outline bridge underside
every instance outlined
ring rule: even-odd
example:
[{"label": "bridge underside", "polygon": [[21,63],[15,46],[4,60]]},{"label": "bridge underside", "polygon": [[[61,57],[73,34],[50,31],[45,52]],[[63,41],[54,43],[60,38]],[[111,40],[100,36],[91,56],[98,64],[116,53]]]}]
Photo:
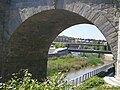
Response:
[{"label": "bridge underside", "polygon": [[2,76],[4,80],[5,81],[10,78],[12,73],[16,72],[21,69],[29,69],[29,71],[33,74],[33,78],[37,78],[38,80],[42,81],[46,78],[47,66],[48,50],[52,42],[57,36],[58,34],[67,28],[73,25],[78,24],[84,23],[88,23],[90,24],[91,22],[81,16],[71,12],[63,10],[47,10],[49,11],[44,11],[33,16],[29,18],[19,26],[17,30],[13,33],[9,41],[8,50],[7,63],[4,63],[4,68],[2,71]]},{"label": "bridge underside", "polygon": [[68,49],[68,51],[73,52],[78,52],[91,53],[98,53],[101,54],[99,53],[104,54],[112,54],[112,52],[110,51],[96,50],[92,50],[80,49]]}]

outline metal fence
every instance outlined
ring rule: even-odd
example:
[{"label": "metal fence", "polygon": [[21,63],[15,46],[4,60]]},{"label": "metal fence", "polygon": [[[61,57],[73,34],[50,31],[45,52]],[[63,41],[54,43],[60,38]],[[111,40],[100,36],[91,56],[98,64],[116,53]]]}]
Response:
[{"label": "metal fence", "polygon": [[110,63],[112,64],[108,64],[101,67],[95,70],[89,72],[81,76],[74,78],[70,80],[65,81],[68,83],[74,84],[72,85],[77,86],[78,86],[84,81],[94,76],[102,71],[106,71],[110,68],[114,66],[112,65],[115,63]]}]

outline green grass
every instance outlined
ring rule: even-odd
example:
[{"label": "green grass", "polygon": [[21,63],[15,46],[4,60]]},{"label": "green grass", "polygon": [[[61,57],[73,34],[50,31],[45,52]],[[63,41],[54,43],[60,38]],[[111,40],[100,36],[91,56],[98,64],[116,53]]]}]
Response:
[{"label": "green grass", "polygon": [[110,86],[103,84],[105,85],[100,85],[92,88],[90,89],[87,90],[120,90],[120,87],[116,87],[112,86],[108,85]]},{"label": "green grass", "polygon": [[[103,85],[105,83],[103,79],[99,77],[95,76],[91,78],[82,83],[82,84],[75,89],[76,90],[87,90],[97,86]],[[96,88],[96,90],[97,90],[97,89]]]},{"label": "green grass", "polygon": [[120,90],[120,87],[116,87],[109,85],[105,84],[105,81],[103,80],[104,79],[96,76],[95,76],[91,78],[82,83],[81,85],[75,88],[75,90]]},{"label": "green grass", "polygon": [[90,58],[86,59],[88,60],[88,66],[94,66],[92,67],[102,65],[103,63],[101,60],[101,58]]},{"label": "green grass", "polygon": [[103,63],[100,58],[76,58],[71,55],[67,55],[67,56],[60,58],[52,59],[48,60],[48,67],[47,71],[48,69],[47,75],[48,73],[48,76],[54,75],[56,73],[61,72],[65,73],[68,72],[66,73],[76,71],[82,69],[82,68],[93,67],[101,65],[103,65]]}]

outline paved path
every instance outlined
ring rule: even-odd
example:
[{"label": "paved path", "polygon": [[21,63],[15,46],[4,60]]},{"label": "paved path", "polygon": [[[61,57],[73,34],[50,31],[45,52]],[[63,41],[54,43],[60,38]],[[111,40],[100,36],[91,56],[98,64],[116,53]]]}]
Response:
[{"label": "paved path", "polygon": [[105,82],[108,84],[115,86],[120,86],[120,81],[118,80],[114,77],[111,77],[108,76],[104,77]]}]

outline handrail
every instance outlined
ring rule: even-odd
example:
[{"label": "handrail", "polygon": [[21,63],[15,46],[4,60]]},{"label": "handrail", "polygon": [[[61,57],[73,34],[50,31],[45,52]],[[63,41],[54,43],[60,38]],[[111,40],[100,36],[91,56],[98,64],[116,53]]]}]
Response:
[{"label": "handrail", "polygon": [[111,64],[104,65],[104,66],[89,72],[84,74],[85,75],[81,75],[75,78],[68,80],[66,80],[67,83],[71,83],[75,86],[78,86],[79,85],[83,82],[91,77],[92,77],[101,72],[101,71],[105,71],[114,66],[112,65],[115,63],[109,63]]},{"label": "handrail", "polygon": [[75,52],[79,52],[92,53],[103,53],[106,54],[104,53],[108,54],[112,54],[112,52],[107,50],[96,50],[84,49],[72,49],[68,48],[68,51]]}]

